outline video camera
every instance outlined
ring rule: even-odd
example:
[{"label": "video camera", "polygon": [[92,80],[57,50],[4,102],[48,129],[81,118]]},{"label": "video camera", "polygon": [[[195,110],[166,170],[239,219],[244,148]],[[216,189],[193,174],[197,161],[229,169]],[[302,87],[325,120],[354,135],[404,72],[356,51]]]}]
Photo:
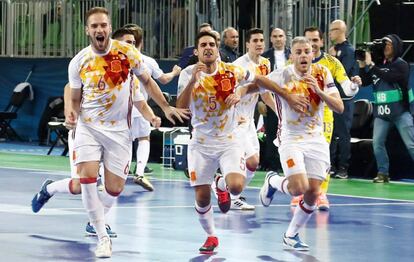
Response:
[{"label": "video camera", "polygon": [[361,61],[365,61],[365,52],[367,51],[371,53],[372,59],[375,64],[381,64],[384,60],[385,59],[384,55],[385,41],[381,39],[376,39],[372,42],[365,42],[361,44],[357,44],[356,46],[355,55],[355,59]]}]

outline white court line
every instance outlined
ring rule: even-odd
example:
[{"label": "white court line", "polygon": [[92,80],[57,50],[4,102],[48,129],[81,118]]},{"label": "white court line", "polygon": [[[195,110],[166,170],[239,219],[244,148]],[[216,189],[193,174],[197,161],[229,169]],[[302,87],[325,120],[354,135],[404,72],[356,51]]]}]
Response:
[{"label": "white court line", "polygon": [[[0,212],[7,213],[23,214],[28,215],[44,216],[69,215],[75,215],[84,214],[84,207],[60,208],[43,208],[41,212],[35,214],[31,210],[27,205],[5,204],[0,204]],[[143,209],[185,209],[189,208],[193,209],[195,205],[164,205],[160,206],[114,206],[110,209],[132,209],[136,210]],[[414,206],[414,203],[360,203],[358,204],[331,204],[331,206],[339,207],[356,206]],[[290,207],[290,204],[274,204],[269,207]],[[246,213],[250,211],[232,211],[235,212],[241,212]],[[256,207],[262,207],[262,205],[253,205]],[[213,205],[214,208],[218,208],[218,206]],[[74,212],[74,211],[79,211],[82,213]]]},{"label": "white court line", "polygon": [[[31,168],[26,168],[4,167],[0,167],[0,169],[9,169],[22,170],[33,171],[44,172],[44,173],[53,175],[66,177],[70,177],[70,171],[57,171],[41,169]],[[386,201],[405,202],[414,203],[414,200],[410,200],[392,199],[388,198],[370,197],[353,195],[333,194],[329,193],[326,195],[331,196],[336,196],[350,198],[360,198],[364,199],[381,200]],[[146,176],[149,177],[151,181],[152,180],[168,182],[184,182],[188,183],[188,179],[178,179],[158,178],[150,176]],[[246,188],[255,189],[259,189],[260,191],[260,187],[255,187],[249,186]],[[411,184],[413,183],[401,182],[397,182],[400,184]],[[360,179],[355,179],[358,180],[362,180]],[[396,182],[391,182],[394,183],[398,183]]]}]

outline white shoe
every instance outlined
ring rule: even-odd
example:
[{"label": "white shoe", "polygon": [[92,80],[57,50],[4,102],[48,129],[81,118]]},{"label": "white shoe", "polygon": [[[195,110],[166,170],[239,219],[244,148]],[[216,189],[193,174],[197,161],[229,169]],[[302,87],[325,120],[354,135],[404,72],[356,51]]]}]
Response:
[{"label": "white shoe", "polygon": [[308,251],[309,250],[309,246],[300,240],[298,233],[293,237],[287,237],[285,233],[283,236],[283,240],[284,248],[286,250]]},{"label": "white shoe", "polygon": [[278,175],[278,173],[273,171],[270,171],[266,173],[265,179],[262,187],[260,191],[260,198],[261,202],[264,207],[268,207],[272,201],[273,199],[273,197],[277,190],[270,185],[269,180],[272,177]]},{"label": "white shoe", "polygon": [[111,257],[112,253],[112,244],[110,238],[106,236],[99,240],[95,253],[95,256],[98,258],[107,258]]},{"label": "white shoe", "polygon": [[255,210],[255,206],[251,205],[247,203],[244,197],[240,197],[240,198],[232,200],[231,203],[231,209],[234,210]]}]

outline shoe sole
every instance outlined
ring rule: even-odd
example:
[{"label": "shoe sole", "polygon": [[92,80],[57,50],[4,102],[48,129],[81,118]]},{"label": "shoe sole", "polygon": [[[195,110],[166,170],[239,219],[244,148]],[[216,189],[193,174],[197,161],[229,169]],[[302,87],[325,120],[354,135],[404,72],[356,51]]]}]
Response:
[{"label": "shoe sole", "polygon": [[[98,234],[94,233],[85,232],[85,237],[97,237],[97,235]],[[109,234],[107,235],[111,238],[117,238],[117,234]]]},{"label": "shoe sole", "polygon": [[217,246],[213,249],[215,250],[209,251],[200,251],[199,249],[199,253],[202,254],[209,255],[213,255],[215,252],[216,254],[216,252],[218,248],[218,246]]},{"label": "shoe sole", "polygon": [[307,248],[295,248],[288,245],[284,243],[283,246],[284,246],[283,248],[284,250],[288,250],[303,251],[309,251],[309,247]]}]

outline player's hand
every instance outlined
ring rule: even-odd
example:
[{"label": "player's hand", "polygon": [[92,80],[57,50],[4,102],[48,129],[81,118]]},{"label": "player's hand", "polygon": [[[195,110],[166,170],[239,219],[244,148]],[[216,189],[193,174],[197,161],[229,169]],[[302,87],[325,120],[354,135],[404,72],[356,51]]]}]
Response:
[{"label": "player's hand", "polygon": [[176,65],[175,64],[172,70],[175,76],[179,75],[182,69],[180,66]]},{"label": "player's hand", "polygon": [[232,106],[236,104],[240,101],[240,96],[234,93],[235,94],[231,94],[225,99],[225,103],[229,106]]},{"label": "player's hand", "polygon": [[76,111],[69,109],[65,115],[65,121],[63,125],[68,129],[70,130],[75,128],[77,123],[78,115]]},{"label": "player's hand", "polygon": [[182,119],[186,119],[188,120],[190,118],[191,114],[190,110],[186,108],[177,108],[170,106],[167,107],[163,109],[163,110],[166,117],[171,123],[175,124],[175,122],[174,118],[178,119],[182,124],[185,121]]},{"label": "player's hand", "polygon": [[362,79],[357,75],[352,77],[351,76],[351,81],[359,86],[363,85],[362,84]]},{"label": "player's hand", "polygon": [[287,102],[291,108],[295,111],[299,113],[304,113],[307,109],[309,105],[309,99],[303,95],[301,94],[292,94],[288,96]]},{"label": "player's hand", "polygon": [[315,93],[319,95],[320,94],[323,92],[320,88],[316,79],[316,78],[309,74],[305,74],[305,76],[303,78],[308,85]]},{"label": "player's hand", "polygon": [[196,63],[193,69],[192,73],[192,77],[190,81],[193,82],[197,82],[200,78],[201,71],[202,72],[203,72],[207,70],[207,66],[204,64],[200,62]]},{"label": "player's hand", "polygon": [[157,116],[154,116],[151,120],[151,124],[154,128],[158,129],[161,125],[161,118]]}]

